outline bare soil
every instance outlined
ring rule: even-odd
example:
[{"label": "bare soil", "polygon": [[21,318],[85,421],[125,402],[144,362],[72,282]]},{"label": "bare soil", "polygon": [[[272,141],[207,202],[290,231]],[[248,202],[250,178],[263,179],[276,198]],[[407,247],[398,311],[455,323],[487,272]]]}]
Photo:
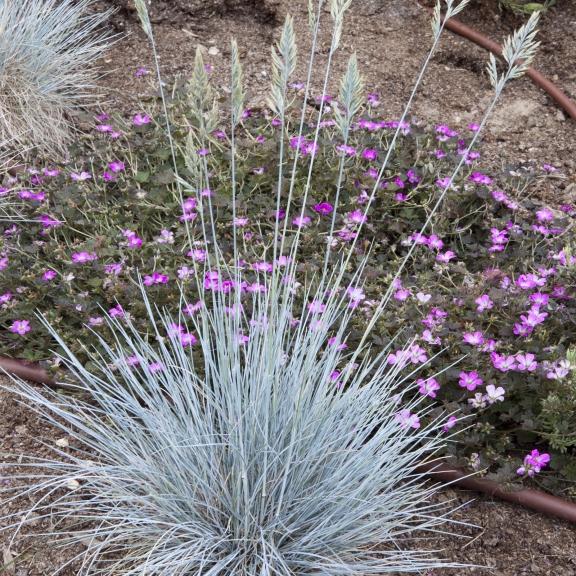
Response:
[{"label": "bare soil", "polygon": [[[216,85],[223,89],[227,83],[230,38],[235,37],[241,49],[251,106],[262,105],[270,80],[270,48],[288,11],[295,17],[301,56],[297,76],[303,80],[308,41],[306,37],[306,0],[155,0],[151,12],[165,82],[190,73],[197,45],[203,47],[206,61],[213,65]],[[543,575],[576,576],[576,531],[573,526],[473,494],[449,490],[441,496],[467,502],[454,518],[481,528],[454,526],[450,534],[439,536],[433,547],[444,549],[445,558],[488,567],[453,571],[439,570],[429,576],[488,574],[498,576]],[[356,50],[369,88],[382,94],[382,117],[398,118],[430,43],[429,14],[416,0],[355,0],[346,24],[340,52],[335,62],[329,89],[334,93],[349,54]],[[576,135],[576,123],[567,118],[546,95],[527,79],[521,79],[509,88],[485,134],[481,150],[486,164],[495,175],[504,168],[533,162],[554,164],[563,170],[568,178],[543,191],[553,203],[576,200],[576,157],[573,152]],[[457,128],[479,119],[492,94],[485,70],[487,55],[483,50],[447,33],[414,104],[414,116],[424,121],[449,123]],[[100,0],[98,8],[112,7],[117,9],[111,24],[123,36],[101,63],[106,73],[101,83],[109,95],[106,110],[140,111],[142,99],[155,93],[149,81],[135,78],[134,73],[139,66],[153,67],[147,40],[139,27],[132,0]],[[576,3],[571,0],[561,0],[544,16],[541,28],[542,46],[534,66],[559,85],[570,96],[576,99]],[[0,551],[4,556],[4,570],[0,558],[0,573],[18,576],[46,576],[81,550],[64,551],[47,544],[41,533],[51,529],[47,521],[41,520],[11,541],[11,532],[0,535]],[[46,455],[62,434],[45,426],[32,412],[21,407],[10,393],[0,389],[0,462],[8,454]],[[461,16],[461,20],[500,41],[522,22],[522,18],[498,10],[496,0],[475,0]],[[321,40],[318,60],[319,70],[326,62],[329,34],[324,33]],[[26,508],[22,502],[0,507],[0,516]],[[59,573],[63,576],[74,576],[79,573],[77,564]],[[11,480],[0,475],[0,485],[7,485]],[[317,76],[315,85],[319,92],[320,80]]]}]

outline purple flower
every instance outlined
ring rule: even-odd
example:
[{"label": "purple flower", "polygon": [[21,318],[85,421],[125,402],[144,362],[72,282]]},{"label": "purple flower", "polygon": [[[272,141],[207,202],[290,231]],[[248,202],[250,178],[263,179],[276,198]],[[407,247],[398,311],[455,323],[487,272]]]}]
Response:
[{"label": "purple flower", "polygon": [[345,220],[348,224],[352,224],[359,225],[365,223],[367,219],[367,217],[363,211],[359,209],[350,212],[345,215]]},{"label": "purple flower", "polygon": [[488,294],[484,294],[474,300],[477,305],[477,312],[481,313],[488,309],[492,309],[494,305]]},{"label": "purple flower", "polygon": [[104,270],[106,274],[108,274],[118,276],[121,272],[123,267],[121,263],[112,263],[104,265]]},{"label": "purple flower", "polygon": [[419,393],[425,396],[436,398],[436,391],[440,389],[440,385],[435,378],[429,378],[425,380],[423,379],[418,379],[417,382],[419,386]]},{"label": "purple flower", "polygon": [[142,239],[133,231],[129,230],[124,230],[123,233],[124,237],[127,239],[127,243],[128,247],[132,249],[136,249],[141,247],[143,243]]},{"label": "purple flower", "polygon": [[197,339],[195,335],[191,333],[187,332],[184,332],[179,335],[180,342],[183,347],[187,347],[195,345],[197,343]]},{"label": "purple flower", "polygon": [[367,96],[367,100],[368,104],[372,107],[376,107],[380,105],[379,95],[376,93],[369,93]]},{"label": "purple flower", "polygon": [[134,115],[133,120],[133,124],[136,126],[142,126],[150,123],[151,121],[151,117],[145,114],[142,114],[138,113]]},{"label": "purple flower", "polygon": [[125,316],[125,312],[123,308],[120,304],[118,304],[110,309],[109,308],[108,314],[113,318],[121,318]]},{"label": "purple flower", "polygon": [[345,155],[350,156],[355,156],[356,154],[356,150],[354,147],[347,145],[343,144],[336,147],[337,150]]},{"label": "purple flower", "polygon": [[540,312],[538,308],[534,307],[528,311],[528,314],[519,316],[522,322],[525,326],[533,328],[538,325],[544,322],[547,317],[548,317],[548,313],[544,312]]},{"label": "purple flower", "polygon": [[530,302],[535,306],[539,307],[548,305],[549,301],[549,295],[544,293],[538,292],[532,293],[529,297]]},{"label": "purple flower", "polygon": [[470,391],[474,391],[475,389],[483,384],[483,380],[479,376],[479,375],[476,371],[466,372],[462,371],[459,375],[459,381],[458,383],[460,387],[465,388]]},{"label": "purple flower", "polygon": [[530,353],[523,354],[519,353],[515,355],[516,364],[516,370],[520,372],[531,372],[535,371],[538,365],[537,361],[535,359],[535,355]]},{"label": "purple flower", "polygon": [[527,274],[523,274],[518,277],[516,281],[516,285],[520,288],[524,290],[528,290],[544,286],[546,283],[546,279],[540,277],[532,273]]},{"label": "purple flower", "polygon": [[158,272],[154,272],[150,275],[144,276],[143,283],[146,286],[151,286],[161,284],[167,284],[169,281],[169,276]]},{"label": "purple flower", "polygon": [[47,228],[56,227],[62,225],[62,222],[51,217],[50,215],[46,214],[42,214],[39,218],[40,221],[43,227],[43,228]]},{"label": "purple flower", "polygon": [[125,163],[121,161],[113,161],[108,164],[108,168],[114,173],[116,173],[121,172],[125,170]]},{"label": "purple flower", "polygon": [[324,312],[326,308],[326,305],[321,302],[317,300],[314,300],[308,304],[308,309],[311,314],[319,314]]},{"label": "purple flower", "polygon": [[312,141],[308,140],[302,136],[297,136],[290,139],[289,144],[292,149],[297,149],[303,157],[309,155],[314,156],[316,153],[318,148],[317,144]]},{"label": "purple flower", "polygon": [[369,161],[373,161],[377,159],[378,154],[377,150],[373,149],[364,149],[362,153],[362,157],[367,160]]},{"label": "purple flower", "polygon": [[411,294],[410,290],[403,288],[399,288],[394,294],[394,298],[397,300],[402,301],[402,302],[407,300],[412,294]]},{"label": "purple flower", "polygon": [[549,463],[551,459],[549,454],[545,453],[540,454],[539,450],[534,449],[524,458],[523,465],[517,469],[517,475],[532,477],[541,471],[541,469]]},{"label": "purple flower", "polygon": [[488,186],[492,184],[492,178],[480,172],[473,172],[468,179],[477,184],[484,185]]},{"label": "purple flower", "polygon": [[333,210],[333,206],[331,203],[327,202],[323,202],[316,204],[313,206],[313,210],[319,214],[323,215],[327,215],[331,213]]},{"label": "purple flower", "polygon": [[305,227],[311,223],[311,218],[307,216],[298,216],[293,219],[292,222],[293,225],[299,228],[301,228]]},{"label": "purple flower", "polygon": [[481,346],[484,342],[484,337],[481,331],[475,331],[477,332],[465,333],[463,337],[464,342],[470,345],[475,346]]},{"label": "purple flower", "polygon": [[42,278],[45,282],[48,282],[54,279],[57,275],[57,273],[53,270],[47,269],[49,270],[44,271]]},{"label": "purple flower", "polygon": [[83,171],[79,173],[71,172],[70,176],[73,181],[84,181],[92,178],[92,176],[89,172]]},{"label": "purple flower", "polygon": [[22,336],[26,334],[31,331],[30,322],[27,320],[15,320],[9,328],[11,332]]},{"label": "purple flower", "polygon": [[83,251],[72,254],[71,259],[73,263],[78,264],[82,264],[87,263],[93,261],[97,259],[97,255],[95,253],[91,253]]},{"label": "purple flower", "polygon": [[409,409],[403,409],[395,415],[395,420],[399,423],[400,427],[404,429],[411,428],[416,429],[420,428],[420,421],[419,417],[415,414],[411,413]]},{"label": "purple flower", "polygon": [[517,366],[516,357],[511,355],[507,356],[503,354],[499,354],[493,351],[490,356],[493,364],[494,368],[501,372],[507,373],[505,372],[516,370]]},{"label": "purple flower", "polygon": [[149,71],[144,67],[140,67],[136,70],[135,75],[137,77],[141,77],[145,76],[149,74]]},{"label": "purple flower", "polygon": [[4,305],[5,304],[9,303],[12,299],[12,294],[11,292],[7,292],[1,295],[0,296],[0,304]]},{"label": "purple flower", "polygon": [[456,258],[456,254],[453,251],[449,250],[448,251],[441,253],[440,253],[436,256],[436,260],[439,262],[443,263],[447,263]]},{"label": "purple flower", "polygon": [[450,416],[443,427],[443,432],[447,432],[456,425],[456,424],[458,420],[455,416]]},{"label": "purple flower", "polygon": [[502,387],[497,387],[491,383],[486,386],[486,394],[484,397],[488,404],[493,404],[497,402],[504,402],[505,389]]}]

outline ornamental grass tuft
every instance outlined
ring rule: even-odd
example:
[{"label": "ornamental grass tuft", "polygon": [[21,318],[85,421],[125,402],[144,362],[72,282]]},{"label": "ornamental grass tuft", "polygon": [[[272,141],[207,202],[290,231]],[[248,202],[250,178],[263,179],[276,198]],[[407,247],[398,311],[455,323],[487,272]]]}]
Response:
[{"label": "ornamental grass tuft", "polygon": [[103,25],[111,12],[88,15],[86,11],[94,5],[94,0],[1,0],[0,5],[0,139],[11,141],[16,148],[38,147],[45,152],[63,152],[70,139],[70,123],[65,114],[72,108],[88,102],[91,97],[96,72],[92,65],[103,53],[108,46],[111,36]]}]

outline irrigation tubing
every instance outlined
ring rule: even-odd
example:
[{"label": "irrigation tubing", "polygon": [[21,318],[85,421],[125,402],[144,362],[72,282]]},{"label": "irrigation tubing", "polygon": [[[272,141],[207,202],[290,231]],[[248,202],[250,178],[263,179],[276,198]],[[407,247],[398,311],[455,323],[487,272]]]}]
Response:
[{"label": "irrigation tubing", "polygon": [[[531,67],[527,70],[526,75],[531,78],[534,83],[542,89],[574,120],[576,120],[576,102],[572,99],[551,81],[535,69]],[[502,48],[498,43],[491,40],[483,34],[454,18],[451,18],[445,22],[445,27],[452,32],[471,41],[477,45],[491,52],[496,56],[502,59]]]},{"label": "irrigation tubing", "polygon": [[[462,471],[451,468],[444,464],[432,463],[418,467],[418,471],[425,473],[435,480],[462,488],[480,492],[523,507],[576,524],[576,503],[539,491],[531,489],[523,489],[514,491],[506,490],[503,486],[492,480],[482,479]],[[53,388],[65,388],[66,386],[56,382],[51,378],[46,370],[34,364],[0,356],[0,370],[17,377]]]}]

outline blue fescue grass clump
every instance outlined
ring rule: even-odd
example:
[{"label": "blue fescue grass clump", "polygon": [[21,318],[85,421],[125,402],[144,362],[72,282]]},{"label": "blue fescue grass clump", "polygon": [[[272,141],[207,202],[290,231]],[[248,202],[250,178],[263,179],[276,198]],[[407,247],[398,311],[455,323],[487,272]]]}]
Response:
[{"label": "blue fescue grass clump", "polygon": [[[73,439],[70,451],[58,453],[54,461],[29,461],[24,466],[42,469],[40,476],[32,473],[26,496],[37,499],[33,516],[47,516],[54,522],[70,520],[64,542],[87,544],[82,573],[101,574],[216,575],[380,574],[394,571],[411,572],[442,564],[432,553],[400,549],[394,542],[416,530],[432,530],[446,521],[447,504],[429,502],[437,488],[413,469],[436,452],[444,441],[442,417],[422,427],[419,420],[426,412],[417,400],[410,400],[409,376],[388,368],[383,361],[387,348],[334,378],[347,354],[325,343],[336,325],[345,324],[352,312],[344,310],[338,295],[325,299],[320,327],[317,312],[307,312],[295,330],[288,285],[267,294],[258,292],[250,299],[254,310],[268,310],[268,317],[250,327],[242,314],[229,313],[236,296],[215,296],[213,303],[199,310],[188,326],[173,327],[178,319],[160,318],[147,301],[152,331],[145,336],[133,329],[129,321],[106,317],[118,339],[112,346],[102,340],[91,355],[98,369],[88,372],[66,347],[63,361],[80,383],[77,391],[90,394],[86,401],[55,394],[47,395],[22,383],[21,394],[47,421]],[[183,334],[194,334],[183,344]]]},{"label": "blue fescue grass clump", "polygon": [[0,139],[13,141],[13,145],[23,147],[36,146],[45,151],[62,152],[70,138],[70,125],[65,116],[67,111],[81,103],[86,103],[91,95],[95,77],[95,71],[92,65],[105,51],[111,36],[102,26],[109,16],[110,12],[88,15],[86,10],[94,4],[94,0],[1,0],[0,8]]},{"label": "blue fescue grass clump", "polygon": [[[390,355],[392,342],[374,347],[371,337],[415,244],[410,248],[387,292],[376,302],[350,350],[345,343],[348,334],[359,329],[355,318],[371,251],[360,252],[357,238],[374,199],[417,88],[442,33],[444,19],[457,13],[467,2],[446,1],[447,14],[442,18],[439,1],[433,22],[434,43],[363,209],[359,209],[348,251],[332,255],[329,240],[320,273],[308,276],[300,270],[302,230],[325,101],[322,97],[314,135],[304,146],[303,132],[323,3],[310,9],[312,48],[292,166],[283,137],[279,142],[273,237],[260,266],[248,270],[241,258],[237,239],[238,163],[235,136],[244,111],[242,69],[234,42],[232,46],[230,129],[230,202],[233,214],[232,239],[222,239],[210,191],[211,174],[206,156],[219,115],[199,52],[190,86],[189,137],[185,170],[175,164],[173,196],[184,209],[186,249],[203,253],[192,262],[188,283],[175,293],[182,314],[175,317],[153,305],[146,288],[168,281],[158,270],[139,281],[146,314],[145,329],[118,304],[100,317],[112,338],[101,337],[95,329],[80,359],[54,327],[44,322],[61,349],[60,360],[74,378],[77,395],[45,394],[19,381],[19,394],[51,424],[73,439],[70,451],[59,450],[53,459],[29,460],[18,465],[31,468],[19,478],[28,486],[16,493],[36,500],[29,512],[65,526],[63,543],[83,542],[80,574],[253,576],[362,575],[418,571],[451,564],[422,549],[408,549],[407,537],[433,531],[449,520],[446,506],[431,500],[439,486],[427,484],[417,466],[434,458],[446,441],[446,412],[435,412],[417,393],[416,370],[406,366],[420,364],[421,348],[412,343]],[[272,59],[273,81],[269,105],[283,134],[292,104],[288,91],[297,56],[293,22],[288,17]],[[504,72],[490,64],[495,93],[488,116],[507,82],[518,75],[533,55],[536,17],[506,44]],[[356,59],[352,56],[342,81],[335,121],[344,153],[361,100],[362,80]],[[351,0],[330,1],[333,37],[324,78],[325,97],[331,63],[340,41],[344,15]],[[459,164],[443,184],[421,233],[428,227],[485,123],[484,118]],[[345,153],[339,159],[332,209],[336,214],[345,181]],[[296,187],[296,165],[305,155],[309,173]],[[136,3],[147,35],[154,39],[143,0]],[[76,252],[73,261],[80,264],[96,259],[95,252]],[[12,518],[14,527],[25,525],[30,514]],[[123,231],[127,242],[139,240],[133,231]],[[287,234],[288,222],[296,223],[296,233]],[[22,320],[13,330],[26,333]],[[167,137],[174,142],[167,115]],[[328,240],[335,234],[333,215]],[[172,145],[172,158],[182,153]]]}]

